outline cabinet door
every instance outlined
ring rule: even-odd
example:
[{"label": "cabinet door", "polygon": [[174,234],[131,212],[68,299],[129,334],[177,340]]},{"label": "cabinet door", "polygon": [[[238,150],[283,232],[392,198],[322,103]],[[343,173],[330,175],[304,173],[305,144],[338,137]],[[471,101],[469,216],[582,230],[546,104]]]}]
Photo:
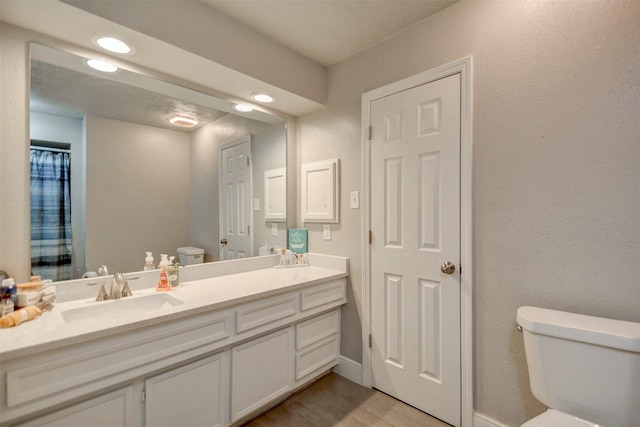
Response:
[{"label": "cabinet door", "polygon": [[231,407],[232,421],[236,421],[292,389],[293,383],[293,328],[287,328],[236,347],[232,349],[232,380]]},{"label": "cabinet door", "polygon": [[129,386],[80,403],[37,419],[20,425],[26,427],[44,426],[51,427],[86,426],[99,427],[128,427],[133,426],[133,388]]},{"label": "cabinet door", "polygon": [[145,380],[145,426],[150,427],[171,427],[182,426],[197,427],[201,426],[208,427],[225,425],[228,402],[228,366],[226,352],[203,359]]}]

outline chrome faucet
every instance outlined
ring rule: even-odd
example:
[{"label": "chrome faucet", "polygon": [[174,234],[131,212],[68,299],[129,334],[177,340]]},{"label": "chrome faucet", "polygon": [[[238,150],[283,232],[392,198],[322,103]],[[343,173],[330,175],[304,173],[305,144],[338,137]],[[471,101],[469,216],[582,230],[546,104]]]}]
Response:
[{"label": "chrome faucet", "polygon": [[111,285],[110,298],[115,300],[119,299],[123,296],[121,291],[123,283],[125,282],[122,273],[118,273],[120,272],[114,274]]},{"label": "chrome faucet", "polygon": [[[128,280],[124,279],[124,276],[119,272],[114,274],[112,278],[110,291],[111,292],[107,293],[103,282],[101,285],[99,293],[95,301],[100,301],[113,299],[115,300],[133,295],[128,283]],[[130,280],[135,280],[139,277],[134,277],[129,279]]]}]

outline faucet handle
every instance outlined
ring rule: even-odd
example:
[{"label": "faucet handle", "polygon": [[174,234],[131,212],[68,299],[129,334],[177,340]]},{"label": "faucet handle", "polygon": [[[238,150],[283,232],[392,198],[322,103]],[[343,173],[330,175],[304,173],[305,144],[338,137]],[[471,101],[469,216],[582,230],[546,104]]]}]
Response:
[{"label": "faucet handle", "polygon": [[100,289],[98,295],[96,299],[96,301],[101,301],[110,299],[110,295],[108,294],[107,293],[105,289],[104,283],[105,282],[101,283]]},{"label": "faucet handle", "polygon": [[121,296],[124,297],[132,296],[132,293],[130,289],[128,284],[128,280],[125,279],[124,281],[124,285],[122,289]]}]

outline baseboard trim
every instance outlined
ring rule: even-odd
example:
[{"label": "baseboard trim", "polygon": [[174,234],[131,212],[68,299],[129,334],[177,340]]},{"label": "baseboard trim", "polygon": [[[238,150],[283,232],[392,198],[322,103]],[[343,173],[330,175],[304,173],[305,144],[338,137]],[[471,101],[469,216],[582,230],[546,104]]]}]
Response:
[{"label": "baseboard trim", "polygon": [[343,377],[347,379],[360,385],[363,385],[363,365],[348,358],[343,356],[339,356],[338,366],[334,367],[334,372]]},{"label": "baseboard trim", "polygon": [[485,415],[475,412],[473,422],[473,427],[510,427],[505,424],[503,424]]}]

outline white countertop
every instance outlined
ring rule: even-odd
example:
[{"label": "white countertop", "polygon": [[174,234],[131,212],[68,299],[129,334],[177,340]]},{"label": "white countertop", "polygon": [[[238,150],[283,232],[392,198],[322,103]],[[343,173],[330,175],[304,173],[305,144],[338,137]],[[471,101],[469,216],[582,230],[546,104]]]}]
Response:
[{"label": "white countertop", "polygon": [[[161,308],[151,313],[139,312],[129,313],[125,316],[110,315],[108,309],[84,322],[67,323],[61,314],[65,311],[95,304],[118,304],[121,300],[97,302],[93,298],[57,303],[52,311],[44,313],[35,319],[12,328],[0,329],[0,361],[11,359],[26,354],[44,351],[92,339],[104,337],[204,312],[223,309],[245,302],[325,281],[348,276],[347,268],[339,270],[314,266],[291,268],[268,268],[184,282],[167,294],[183,302],[178,305],[166,304]],[[133,291],[134,295],[124,299],[132,302],[137,298],[156,293],[154,288]]]}]

